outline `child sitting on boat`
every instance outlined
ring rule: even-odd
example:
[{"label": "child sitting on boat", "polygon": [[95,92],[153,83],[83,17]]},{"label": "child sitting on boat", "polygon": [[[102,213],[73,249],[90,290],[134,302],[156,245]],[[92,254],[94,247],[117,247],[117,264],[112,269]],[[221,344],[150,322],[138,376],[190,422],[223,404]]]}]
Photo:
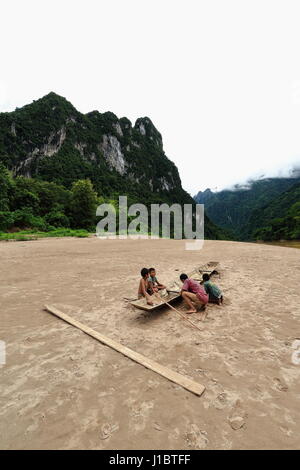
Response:
[{"label": "child sitting on boat", "polygon": [[150,289],[152,289],[154,293],[155,293],[166,288],[164,285],[159,282],[156,276],[156,272],[155,268],[150,268],[149,271],[149,283]]},{"label": "child sitting on boat", "polygon": [[146,300],[148,305],[153,305],[153,302],[151,298],[151,294],[153,293],[153,290],[149,282],[149,271],[146,267],[141,270],[141,275],[142,277],[139,284],[138,293],[138,297],[139,299],[144,297]]},{"label": "child sitting on boat", "polygon": [[216,303],[220,305],[223,301],[223,296],[221,291],[218,286],[211,282],[209,274],[205,273],[204,275],[203,273],[203,285],[206,292],[209,296],[209,302]]}]

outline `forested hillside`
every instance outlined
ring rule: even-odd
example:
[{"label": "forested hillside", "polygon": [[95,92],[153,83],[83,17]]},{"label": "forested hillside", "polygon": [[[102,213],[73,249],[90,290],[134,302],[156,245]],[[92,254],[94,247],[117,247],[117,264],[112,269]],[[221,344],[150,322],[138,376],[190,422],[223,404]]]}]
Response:
[{"label": "forested hillside", "polygon": [[[182,187],[180,177],[176,166],[164,153],[161,135],[148,117],[138,118],[134,125],[125,117],[120,119],[111,112],[102,113],[95,111],[85,114],[78,112],[70,102],[54,93],[50,94],[13,112],[0,114],[0,171],[3,190],[0,194],[0,230],[10,230],[29,227],[45,229],[53,227],[66,227],[95,229],[95,207],[99,202],[110,201],[117,205],[119,195],[127,195],[129,204],[136,202],[144,203],[148,206],[152,203],[194,203],[193,199]],[[226,234],[206,217],[205,234],[207,238],[223,238]]]},{"label": "forested hillside", "polygon": [[291,239],[300,240],[300,183],[298,183],[282,194],[273,200],[266,206],[258,210],[253,211],[248,224],[245,228],[245,235],[249,238],[268,240],[279,240],[283,239],[287,240]]},{"label": "forested hillside", "polygon": [[[248,240],[257,238],[254,233],[258,229],[264,227],[271,218],[276,217],[275,213],[276,202],[277,198],[289,191],[291,187],[300,182],[299,174],[295,171],[293,177],[283,178],[268,178],[255,181],[251,181],[244,186],[237,185],[232,189],[225,190],[218,192],[213,192],[209,189],[198,193],[195,197],[196,202],[205,204],[205,211],[209,218],[215,223],[221,227],[228,229],[232,232],[235,239],[240,240]],[[295,198],[300,200],[296,193],[292,194],[290,207],[288,203],[289,197],[288,195],[286,201],[281,207],[282,211],[288,211]],[[285,216],[282,212],[280,217]]]}]

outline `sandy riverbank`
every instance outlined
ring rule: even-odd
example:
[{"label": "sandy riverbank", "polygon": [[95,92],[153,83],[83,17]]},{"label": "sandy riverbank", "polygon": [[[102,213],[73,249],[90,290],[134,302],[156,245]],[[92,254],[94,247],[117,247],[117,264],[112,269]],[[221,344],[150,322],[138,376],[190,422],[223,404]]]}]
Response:
[{"label": "sandy riverbank", "polygon": [[[0,273],[0,339],[7,342],[7,364],[0,368],[0,449],[58,448],[63,449],[93,448],[104,449],[193,449],[300,448],[300,365],[292,363],[293,341],[300,336],[300,254],[299,250],[268,245],[207,241],[200,252],[185,251],[183,241],[153,240],[124,240],[104,241],[90,239],[44,239],[30,242],[0,243],[1,268]],[[220,279],[214,279],[224,290],[225,302],[224,307],[210,306],[207,320],[202,325],[203,333],[190,328],[167,308],[151,315],[133,309],[121,298],[135,297],[140,267],[155,265],[163,282],[208,261],[219,261],[221,265]],[[205,385],[206,393],[199,398],[86,336],[81,332],[43,311],[44,303],[52,304],[102,333],[157,361]],[[191,317],[197,323],[197,313]]]}]

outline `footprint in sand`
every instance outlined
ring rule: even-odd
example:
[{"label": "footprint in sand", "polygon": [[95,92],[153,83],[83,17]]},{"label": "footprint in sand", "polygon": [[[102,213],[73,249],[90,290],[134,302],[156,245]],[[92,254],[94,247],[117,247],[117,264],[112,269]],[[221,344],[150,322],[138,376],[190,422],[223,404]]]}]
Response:
[{"label": "footprint in sand", "polygon": [[208,443],[207,432],[199,429],[199,428],[196,424],[192,424],[190,430],[184,434],[184,439],[187,444],[187,447],[195,449],[204,449],[206,448]]},{"label": "footprint in sand", "polygon": [[280,426],[280,431],[284,434],[289,437],[292,436],[293,433],[292,430],[291,430],[285,426]]},{"label": "footprint in sand", "polygon": [[137,406],[133,406],[130,411],[130,415],[132,419],[133,423],[133,426],[136,431],[140,431],[144,430],[147,424],[150,415],[154,406],[154,402],[152,401],[147,401],[149,402],[144,402]]},{"label": "footprint in sand", "polygon": [[288,386],[279,378],[276,377],[273,379],[275,388],[279,391],[285,392],[288,391]]},{"label": "footprint in sand", "polygon": [[233,430],[237,430],[245,427],[246,423],[247,414],[243,408],[241,404],[240,400],[237,400],[233,409],[231,413],[228,418],[229,423],[231,427]]},{"label": "footprint in sand", "polygon": [[216,409],[221,410],[228,406],[230,403],[228,396],[226,392],[223,392],[219,394],[213,403],[213,405]]},{"label": "footprint in sand", "polygon": [[105,440],[111,437],[112,434],[118,430],[119,430],[119,425],[117,424],[104,423],[101,428],[100,435],[101,436],[99,436],[101,440]]}]

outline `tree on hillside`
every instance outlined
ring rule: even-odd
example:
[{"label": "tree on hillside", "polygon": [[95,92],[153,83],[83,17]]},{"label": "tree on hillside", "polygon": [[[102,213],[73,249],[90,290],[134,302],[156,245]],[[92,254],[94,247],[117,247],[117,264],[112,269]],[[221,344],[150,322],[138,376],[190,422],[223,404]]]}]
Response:
[{"label": "tree on hillside", "polygon": [[79,180],[73,183],[71,191],[71,211],[72,223],[74,227],[79,228],[94,229],[95,225],[95,216],[97,201],[97,195],[90,180]]},{"label": "tree on hillside", "polygon": [[288,215],[292,216],[290,217],[295,217],[300,216],[300,202],[295,202],[290,208],[288,212]]},{"label": "tree on hillside", "polygon": [[0,163],[0,211],[9,211],[9,202],[11,193],[13,186],[13,180],[9,171]]},{"label": "tree on hillside", "polygon": [[14,179],[14,187],[12,192],[11,203],[10,203],[12,211],[23,209],[30,209],[34,214],[38,214],[40,202],[38,195],[37,196],[34,186],[36,182],[32,179],[21,176]]}]

